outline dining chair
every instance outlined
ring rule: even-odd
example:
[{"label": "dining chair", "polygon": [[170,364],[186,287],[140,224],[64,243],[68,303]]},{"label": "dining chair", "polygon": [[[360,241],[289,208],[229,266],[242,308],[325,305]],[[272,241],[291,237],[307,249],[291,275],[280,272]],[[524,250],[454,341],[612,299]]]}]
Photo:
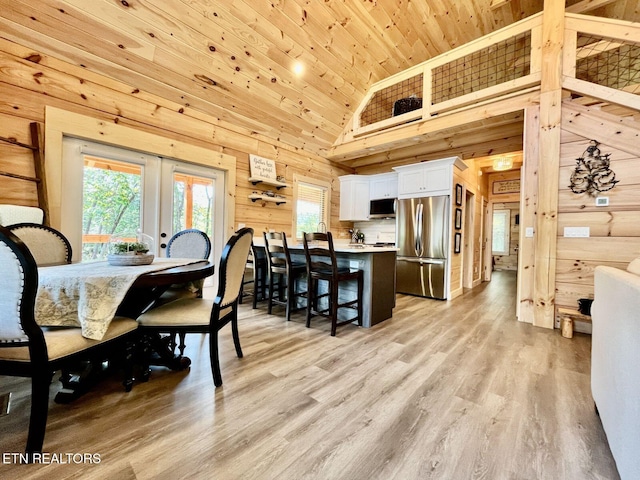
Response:
[{"label": "dining chair", "polygon": [[44,214],[43,210],[37,207],[32,207],[8,204],[0,204],[0,226],[4,226],[7,227],[15,224],[28,222],[33,223],[42,224],[44,219]]},{"label": "dining chair", "polygon": [[211,252],[211,243],[207,234],[201,230],[195,229],[187,229],[178,232],[171,237],[167,244],[166,251],[166,256],[176,258],[198,258],[207,259]]},{"label": "dining chair", "polygon": [[[208,259],[211,252],[211,241],[206,233],[197,229],[187,229],[178,232],[169,239],[166,249],[166,256],[169,258],[183,258]],[[201,297],[204,280],[200,280],[195,282],[190,282],[185,284],[173,285],[162,295],[157,305],[181,298],[188,297]],[[183,332],[179,334],[179,344],[175,341],[176,336],[176,332],[169,332],[169,339],[170,348],[174,351],[177,344],[179,345],[180,355],[183,355],[185,347],[185,336]]]},{"label": "dining chair", "polygon": [[305,277],[306,273],[306,266],[304,262],[293,262],[287,243],[285,232],[264,232],[264,238],[269,276],[268,289],[268,313],[272,314],[273,303],[285,306],[285,317],[289,322],[292,311],[301,309],[307,306],[298,307],[297,302],[297,298],[306,298],[308,292],[296,288],[296,280]]},{"label": "dining chair", "polygon": [[34,223],[21,223],[10,225],[8,228],[25,243],[35,260],[38,266],[57,265],[71,262],[72,254],[72,248],[68,240],[62,233],[55,229],[45,225]]},{"label": "dining chair", "polygon": [[[339,265],[336,256],[331,232],[303,233],[303,239],[307,270],[308,296],[306,326],[310,327],[311,319],[315,314],[329,318],[331,322],[331,336],[335,336],[337,327],[357,321],[358,325],[362,327],[363,311],[363,271],[361,270]],[[356,281],[356,291],[355,300],[341,301],[339,284],[348,281]],[[342,308],[357,309],[357,316],[347,319],[339,318],[339,313]],[[320,281],[327,282],[328,286],[326,293],[320,292]]]},{"label": "dining chair", "polygon": [[214,384],[217,388],[222,382],[219,360],[218,331],[230,322],[237,356],[242,359],[243,354],[241,348],[238,329],[238,302],[246,263],[251,246],[254,229],[248,228],[241,228],[230,238],[223,250],[218,268],[219,272],[218,291],[214,300],[199,298],[183,298],[149,310],[137,319],[143,332],[160,333],[176,331],[185,333],[209,333],[210,362]]},{"label": "dining chair", "polygon": [[[2,270],[0,277],[0,375],[30,377],[32,386],[31,409],[26,448],[27,455],[32,459],[32,454],[42,451],[47,422],[50,384],[55,371],[69,368],[81,360],[100,361],[124,349],[128,360],[132,360],[133,345],[139,324],[133,319],[118,317],[114,318],[102,340],[91,340],[81,336],[81,328],[53,328],[41,327],[36,323],[34,312],[38,283],[38,269],[35,259],[25,244],[8,229],[0,226],[0,263]],[[133,382],[131,361],[126,364],[124,385],[128,392]]]}]

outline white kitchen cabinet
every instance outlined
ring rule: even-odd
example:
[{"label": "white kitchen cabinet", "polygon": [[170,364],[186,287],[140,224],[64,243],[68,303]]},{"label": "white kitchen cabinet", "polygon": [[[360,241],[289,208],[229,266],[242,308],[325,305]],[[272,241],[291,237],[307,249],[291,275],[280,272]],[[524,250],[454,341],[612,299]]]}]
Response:
[{"label": "white kitchen cabinet", "polygon": [[466,164],[458,157],[451,157],[443,159],[430,161],[417,164],[395,167],[394,168],[398,173],[398,198],[412,198],[445,195],[450,195],[452,190],[453,182],[453,168],[455,166],[463,170],[467,168]]},{"label": "white kitchen cabinet", "polygon": [[369,189],[370,193],[369,200],[391,198],[396,198],[398,194],[398,174],[394,172],[389,173],[379,174],[369,176],[370,184]]},{"label": "white kitchen cabinet", "polygon": [[369,176],[357,175],[348,175],[339,177],[340,183],[340,221],[359,221],[368,220],[369,210]]}]

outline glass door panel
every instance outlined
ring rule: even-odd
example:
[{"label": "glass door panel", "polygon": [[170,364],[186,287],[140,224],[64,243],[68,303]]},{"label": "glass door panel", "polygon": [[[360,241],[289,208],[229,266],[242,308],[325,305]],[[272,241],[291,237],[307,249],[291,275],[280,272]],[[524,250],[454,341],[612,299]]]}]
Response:
[{"label": "glass door panel", "polygon": [[140,231],[142,226],[141,201],[142,166],[86,155],[84,157],[82,228],[82,246],[81,261],[103,260],[107,258],[109,243],[113,235],[128,241],[136,241],[136,233]]}]

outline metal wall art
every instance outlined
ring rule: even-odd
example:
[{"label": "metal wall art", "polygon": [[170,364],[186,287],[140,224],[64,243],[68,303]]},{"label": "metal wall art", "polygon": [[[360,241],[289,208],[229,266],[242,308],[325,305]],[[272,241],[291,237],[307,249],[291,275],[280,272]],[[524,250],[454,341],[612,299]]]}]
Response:
[{"label": "metal wall art", "polygon": [[574,171],[571,176],[569,188],[576,194],[588,193],[591,196],[597,196],[599,192],[604,192],[612,189],[619,181],[615,179],[615,174],[610,168],[610,153],[603,155],[598,147],[599,143],[595,140],[591,140],[590,144],[580,158],[576,159],[577,164]]}]

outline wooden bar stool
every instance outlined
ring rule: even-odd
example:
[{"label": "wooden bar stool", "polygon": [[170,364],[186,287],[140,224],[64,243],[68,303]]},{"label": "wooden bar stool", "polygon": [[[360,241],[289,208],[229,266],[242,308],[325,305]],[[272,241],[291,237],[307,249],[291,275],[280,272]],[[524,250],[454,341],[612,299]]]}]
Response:
[{"label": "wooden bar stool", "polygon": [[[337,262],[331,233],[317,233],[305,233],[303,238],[307,267],[308,297],[306,326],[310,327],[311,316],[317,315],[328,317],[331,321],[331,336],[336,336],[336,327],[357,321],[359,326],[362,326],[363,312],[362,300],[363,296],[363,272],[359,270],[353,270],[348,267],[339,267]],[[340,282],[352,281],[357,281],[357,295],[355,299],[347,301],[341,303],[339,298],[340,288]],[[338,313],[341,308],[357,309],[357,316],[344,320],[338,320]],[[319,294],[319,284],[321,280],[328,282],[328,292]],[[329,307],[319,309],[318,301],[323,298],[327,298]]]},{"label": "wooden bar stool", "polygon": [[[304,278],[306,271],[306,264],[298,262],[293,262],[287,244],[285,232],[265,232],[264,236],[267,264],[267,268],[269,273],[268,290],[268,314],[272,313],[273,303],[285,306],[286,318],[288,322],[292,311],[299,310],[305,307],[298,307],[296,299],[300,297],[307,297],[307,291],[296,291],[296,279]],[[275,281],[277,275],[277,285]],[[275,293],[277,290],[277,297]]]},{"label": "wooden bar stool", "polygon": [[[245,274],[242,285],[241,293],[239,299],[239,304],[243,304],[243,297],[252,296],[252,308],[257,309],[257,303],[267,299],[267,262],[265,253],[263,249],[255,246],[252,241],[251,248],[245,269]],[[252,285],[252,290],[245,291],[245,285]]]}]

